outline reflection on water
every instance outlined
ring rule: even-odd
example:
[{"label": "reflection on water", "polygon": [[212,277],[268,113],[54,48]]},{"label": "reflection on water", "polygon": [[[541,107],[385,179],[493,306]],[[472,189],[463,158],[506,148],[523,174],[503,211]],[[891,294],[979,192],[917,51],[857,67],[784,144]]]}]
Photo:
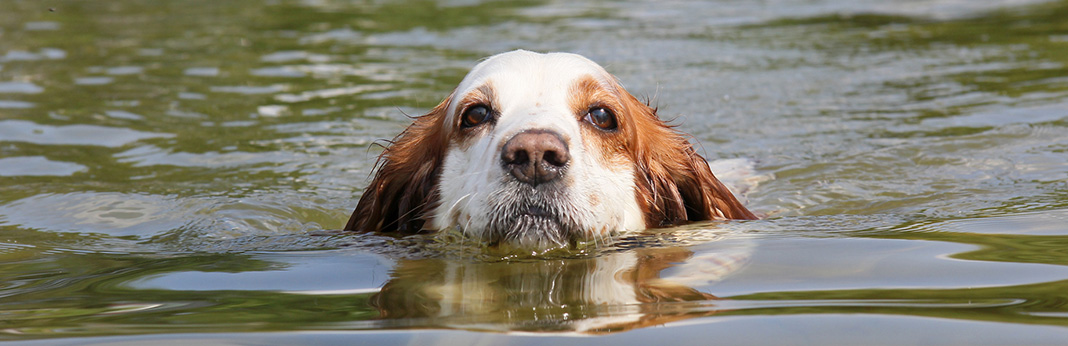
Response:
[{"label": "reflection on water", "polygon": [[[558,344],[566,334],[599,335],[596,342],[629,344],[678,343],[778,344],[787,339],[810,344],[1059,344],[1068,327],[1068,216],[1068,1],[879,1],[545,2],[416,1],[378,2],[268,0],[244,2],[114,0],[106,2],[8,0],[0,13],[0,340],[85,344],[91,336],[114,336],[101,342],[205,341],[204,332],[238,343],[479,343]],[[338,233],[374,167],[378,141],[391,137],[440,100],[481,57],[516,48],[580,53],[602,64],[696,141],[705,157],[732,165],[714,167],[722,176],[741,166],[751,180],[738,180],[754,210],[771,216],[765,220],[703,224],[642,234],[595,249],[534,259],[503,258],[428,235],[399,238]]]},{"label": "reflection on water", "polygon": [[[687,270],[684,280],[719,281],[721,275],[739,268],[745,263],[745,253],[713,254],[714,258],[694,258],[694,253],[684,248],[664,247],[613,253],[591,258],[532,260],[523,263],[466,261],[431,259],[401,261],[393,271],[392,277],[370,301],[378,309],[383,319],[394,320],[393,326],[415,325],[484,330],[602,333],[615,332],[670,322],[714,313],[714,295],[699,291],[662,274],[666,270],[678,267],[699,267],[699,276]],[[681,302],[694,302],[689,305],[674,304]]]}]

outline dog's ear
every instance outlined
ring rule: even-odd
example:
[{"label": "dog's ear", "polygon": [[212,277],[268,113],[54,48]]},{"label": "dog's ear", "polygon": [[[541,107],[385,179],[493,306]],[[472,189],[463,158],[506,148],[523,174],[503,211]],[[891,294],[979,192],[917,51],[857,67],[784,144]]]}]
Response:
[{"label": "dog's ear", "polygon": [[437,188],[448,139],[444,125],[449,98],[426,114],[415,118],[412,124],[390,142],[378,158],[377,170],[372,181],[364,192],[344,229],[348,231],[371,232],[391,232],[414,233],[421,231],[426,221],[425,213],[434,208],[439,199]]},{"label": "dog's ear", "polygon": [[656,110],[639,101],[631,95],[624,92],[623,101],[626,108],[627,119],[623,121],[627,128],[620,129],[626,133],[636,167],[636,196],[644,213],[647,227],[660,227],[680,224],[689,221],[698,221],[720,219],[758,219],[755,215],[743,206],[723,184],[712,173],[706,160],[697,153],[684,135],[666,124],[656,115]]},{"label": "dog's ear", "polygon": [[708,161],[695,152],[692,146],[688,146],[683,154],[687,169],[680,173],[676,178],[678,188],[685,202],[688,213],[688,219],[691,221],[717,219],[723,218],[730,219],[742,219],[751,220],[759,218],[743,206],[724,184],[716,178],[710,169]]}]

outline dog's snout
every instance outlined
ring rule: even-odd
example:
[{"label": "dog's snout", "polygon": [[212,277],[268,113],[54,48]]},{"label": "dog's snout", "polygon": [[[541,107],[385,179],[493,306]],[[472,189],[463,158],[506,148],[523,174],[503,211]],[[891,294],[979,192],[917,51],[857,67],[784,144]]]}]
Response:
[{"label": "dog's snout", "polygon": [[517,134],[508,140],[504,145],[501,152],[501,160],[504,167],[514,178],[521,182],[534,185],[555,180],[564,172],[569,161],[570,157],[567,144],[558,133],[547,130],[528,130]]}]

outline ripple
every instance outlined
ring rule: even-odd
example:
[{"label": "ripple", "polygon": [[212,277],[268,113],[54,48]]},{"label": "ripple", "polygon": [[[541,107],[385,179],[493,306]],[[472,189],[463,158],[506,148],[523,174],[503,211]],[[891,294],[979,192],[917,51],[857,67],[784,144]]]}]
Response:
[{"label": "ripple", "polygon": [[[358,292],[373,292],[380,288],[390,276],[389,272],[393,265],[393,261],[377,255],[366,253],[352,253],[340,256],[332,252],[306,252],[289,254],[255,254],[254,259],[277,264],[273,270],[235,272],[213,272],[190,270],[161,273],[155,273],[130,280],[122,284],[123,288],[142,290],[206,291],[279,291],[298,294],[332,294]],[[321,280],[327,277],[335,278],[328,280]]]},{"label": "ripple", "polygon": [[1016,306],[1027,302],[1022,299],[992,298],[982,299],[971,298],[963,299],[871,299],[807,300],[725,300],[715,302],[718,308],[730,310],[786,308],[804,307],[808,308],[823,307],[900,307],[934,309],[957,308],[969,309],[980,308],[992,308]]},{"label": "ripple", "polygon": [[75,84],[80,85],[104,85],[112,83],[114,81],[114,77],[100,76],[98,77],[81,77],[75,79]]},{"label": "ripple", "polygon": [[18,109],[32,108],[36,105],[31,102],[20,101],[6,100],[0,100],[0,109]]},{"label": "ripple", "polygon": [[27,244],[20,244],[16,243],[0,242],[0,255],[8,254],[12,253],[16,253],[24,250],[36,248],[38,246]]},{"label": "ripple", "polygon": [[5,120],[0,122],[0,141],[26,142],[35,144],[50,145],[83,145],[113,147],[120,147],[130,143],[149,138],[168,138],[176,136],[168,133],[152,133],[122,128],[106,127],[91,125],[72,125],[58,126],[42,125],[22,120]]},{"label": "ripple", "polygon": [[335,41],[348,42],[358,42],[364,38],[364,34],[358,31],[353,30],[350,28],[343,28],[341,29],[336,29],[320,33],[309,35],[300,40],[300,44],[316,44]]},{"label": "ripple", "polygon": [[32,83],[26,82],[0,82],[0,93],[10,93],[33,94],[42,93],[44,89]]},{"label": "ripple", "polygon": [[908,228],[909,231],[926,232],[942,232],[1017,235],[1068,236],[1068,209],[1041,211],[1025,212],[1008,215],[960,219],[914,225]]},{"label": "ripple", "polygon": [[[110,192],[75,192],[59,194],[42,194],[21,199],[0,206],[0,225],[47,232],[76,233],[82,235],[92,234],[154,240],[138,245],[156,252],[159,246],[174,248],[178,251],[242,251],[267,246],[278,246],[269,236],[299,234],[323,228],[316,222],[307,221],[308,218],[329,219],[335,211],[301,207],[309,203],[302,200],[262,200],[254,198],[231,199],[214,197],[186,198],[177,196]],[[108,241],[101,250],[92,245],[78,244],[63,251],[113,251],[114,241]],[[262,244],[252,240],[267,238]],[[322,247],[317,243],[309,246]]]},{"label": "ripple", "polygon": [[119,119],[136,120],[143,120],[144,118],[143,116],[133,113],[125,111],[119,110],[109,110],[104,113],[110,117]]},{"label": "ripple", "polygon": [[1020,123],[1029,124],[1035,124],[1055,121],[1068,118],[1068,103],[1042,105],[1031,107],[1022,107],[990,112],[979,112],[966,115],[946,118],[931,118],[922,120],[923,125],[941,128],[950,127],[994,127]]},{"label": "ripple", "polygon": [[203,100],[207,98],[206,95],[200,93],[188,92],[182,92],[178,93],[178,99],[191,100]]},{"label": "ripple", "polygon": [[54,31],[60,29],[60,23],[56,22],[48,21],[41,21],[37,22],[28,22],[24,24],[24,29],[28,31]]},{"label": "ripple", "polygon": [[[208,118],[208,116],[204,114],[196,112],[176,109],[172,109],[164,113],[170,116],[180,118],[199,119]],[[187,97],[195,94],[193,93],[185,93]]]},{"label": "ripple", "polygon": [[154,146],[142,146],[115,155],[122,163],[132,163],[134,167],[158,166],[201,167],[212,168],[235,167],[265,163],[286,162],[294,162],[293,154],[281,152],[264,152],[260,153],[246,152],[211,152],[201,153],[173,152]]},{"label": "ripple", "polygon": [[192,203],[184,202],[168,196],[164,196],[112,193],[85,193],[51,194],[39,195],[18,200],[0,207],[0,225],[21,227],[31,229],[62,232],[107,234],[117,236],[132,236],[149,235],[162,230],[169,230],[183,226],[194,209]]},{"label": "ripple", "polygon": [[250,71],[250,74],[255,76],[270,77],[286,77],[290,78],[303,77],[307,74],[296,67],[286,66],[280,66],[278,67],[269,67],[254,69]]},{"label": "ripple", "polygon": [[66,57],[66,51],[55,48],[42,48],[36,53],[25,51],[15,50],[9,51],[2,57],[0,57],[0,62],[9,61],[23,61],[52,60],[62,59]]},{"label": "ripple", "polygon": [[52,161],[42,156],[34,156],[30,157],[18,157],[0,158],[0,176],[69,176],[75,173],[87,171],[87,167],[79,164],[64,162]]},{"label": "ripple", "polygon": [[210,88],[211,91],[219,93],[233,93],[249,95],[260,94],[270,94],[285,91],[286,87],[283,85],[271,85],[267,86],[214,86]]},{"label": "ripple", "polygon": [[331,57],[325,55],[309,53],[305,51],[280,51],[274,53],[268,54],[261,57],[261,61],[268,62],[277,62],[306,61],[320,63],[329,61]]},{"label": "ripple", "polygon": [[292,103],[302,102],[322,98],[331,98],[343,96],[367,93],[367,92],[385,90],[393,87],[389,85],[360,85],[358,86],[326,89],[303,92],[299,94],[280,94],[275,96],[275,99],[281,102]]},{"label": "ripple", "polygon": [[121,66],[117,67],[108,68],[105,70],[107,74],[112,75],[130,75],[139,74],[143,72],[144,68],[140,66]]},{"label": "ripple", "polygon": [[211,77],[218,76],[220,71],[218,67],[195,67],[191,68],[184,69],[184,74],[190,76],[202,76]]},{"label": "ripple", "polygon": [[267,117],[278,117],[285,114],[289,113],[288,107],[280,105],[265,105],[257,107],[257,113],[262,116]]}]

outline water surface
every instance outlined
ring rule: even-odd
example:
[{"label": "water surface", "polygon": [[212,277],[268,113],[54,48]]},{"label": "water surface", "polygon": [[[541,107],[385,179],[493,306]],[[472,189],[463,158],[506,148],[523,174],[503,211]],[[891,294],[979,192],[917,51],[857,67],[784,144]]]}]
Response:
[{"label": "water surface", "polygon": [[[194,342],[211,344],[502,343],[707,344],[711,339],[727,344],[1062,344],[1068,337],[1068,105],[1068,1],[845,1],[681,2],[281,1],[13,1],[0,10],[0,340],[47,344]],[[506,261],[432,236],[396,238],[338,233],[369,179],[381,139],[390,138],[446,96],[478,58],[516,48],[580,53],[606,66],[632,93],[651,99],[662,115],[692,135],[702,154],[712,160],[747,158],[763,180],[746,194],[750,208],[769,216],[759,221],[707,223],[629,236],[609,246],[564,256]]]}]

